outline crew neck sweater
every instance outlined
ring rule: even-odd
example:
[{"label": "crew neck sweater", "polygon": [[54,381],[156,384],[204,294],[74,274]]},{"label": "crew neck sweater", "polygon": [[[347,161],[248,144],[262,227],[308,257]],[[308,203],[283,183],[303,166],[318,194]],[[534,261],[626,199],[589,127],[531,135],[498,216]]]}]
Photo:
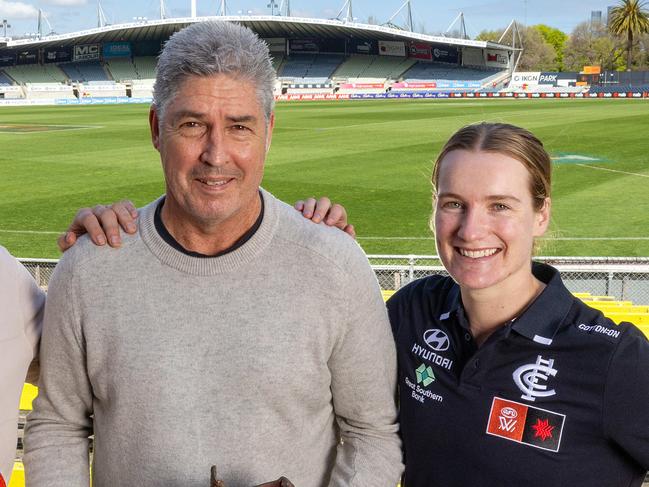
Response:
[{"label": "crew neck sweater", "polygon": [[2,247],[0,247],[0,382],[1,386],[0,401],[0,476],[8,486],[16,453],[19,400],[30,362],[36,356],[41,327],[42,311],[45,299],[45,295],[25,268]]},{"label": "crew neck sweater", "polygon": [[359,245],[341,231],[309,222],[293,209],[262,190],[266,210],[259,229],[240,248],[219,257],[199,258],[180,253],[162,239],[154,227],[155,202],[140,211],[138,235],[126,236],[121,250],[94,246],[86,239],[64,254],[50,283],[41,353],[41,389],[27,426],[25,459],[28,487],[75,487],[88,485],[88,435],[94,434],[93,486],[98,487],[136,485],[140,487],[204,487],[209,484],[209,467],[214,464],[229,487],[248,487],[285,475],[297,486],[395,486],[402,470],[394,400],[396,368],[394,346],[384,306],[375,277]]}]

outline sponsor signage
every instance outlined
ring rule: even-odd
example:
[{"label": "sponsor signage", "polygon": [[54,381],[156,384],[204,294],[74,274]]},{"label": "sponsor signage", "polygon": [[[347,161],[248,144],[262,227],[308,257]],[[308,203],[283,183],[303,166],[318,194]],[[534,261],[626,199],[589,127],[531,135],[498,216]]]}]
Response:
[{"label": "sponsor signage", "polygon": [[380,55],[406,57],[406,52],[405,43],[397,41],[378,41],[378,47]]},{"label": "sponsor signage", "polygon": [[393,84],[393,88],[412,88],[410,89],[438,88],[437,83],[433,82],[398,82]]},{"label": "sponsor signage", "polygon": [[539,78],[541,74],[540,72],[517,72],[512,75],[510,86],[514,87],[518,87],[535,86],[539,84]]},{"label": "sponsor signage", "polygon": [[431,52],[432,58],[436,61],[457,64],[459,60],[459,52],[456,47],[441,45],[443,44],[431,44]]},{"label": "sponsor signage", "polygon": [[494,396],[488,421],[486,433],[529,446],[553,452],[559,452],[562,432],[566,417],[565,415]]},{"label": "sponsor signage", "polygon": [[0,66],[11,66],[15,65],[15,61],[16,59],[15,54],[11,53],[2,53],[4,54],[0,54]]},{"label": "sponsor signage", "polygon": [[131,50],[131,46],[130,42],[113,42],[111,43],[105,43],[103,46],[103,55],[104,59],[109,58],[130,57],[132,53]]},{"label": "sponsor signage", "polygon": [[502,50],[486,49],[485,52],[485,62],[486,66],[493,67],[507,67],[509,64],[509,56],[507,51]]},{"label": "sponsor signage", "polygon": [[432,60],[431,46],[427,44],[416,42],[411,42],[409,48],[409,57],[416,59],[425,60]]},{"label": "sponsor signage", "polygon": [[270,53],[285,53],[286,49],[286,38],[266,38],[262,40],[268,45]]},{"label": "sponsor signage", "polygon": [[75,45],[73,48],[73,61],[96,60],[100,59],[100,48],[99,44],[87,44],[83,45]]},{"label": "sponsor signage", "polygon": [[384,83],[346,83],[340,85],[341,88],[346,89],[380,89],[384,88]]},{"label": "sponsor signage", "polygon": [[38,49],[31,50],[20,51],[17,55],[16,63],[20,65],[21,64],[34,64],[38,62]]},{"label": "sponsor signage", "polygon": [[559,86],[558,85],[558,73],[545,72],[541,72],[538,79],[538,84],[543,85]]},{"label": "sponsor signage", "polygon": [[372,41],[352,39],[348,43],[348,49],[350,53],[371,54],[378,54],[378,45],[376,41]]},{"label": "sponsor signage", "polygon": [[49,63],[68,62],[72,60],[72,50],[69,48],[59,47],[61,48],[49,49],[45,49],[43,59],[45,63]]},{"label": "sponsor signage", "polygon": [[319,52],[320,48],[319,47],[318,41],[311,39],[289,39],[289,52]]}]

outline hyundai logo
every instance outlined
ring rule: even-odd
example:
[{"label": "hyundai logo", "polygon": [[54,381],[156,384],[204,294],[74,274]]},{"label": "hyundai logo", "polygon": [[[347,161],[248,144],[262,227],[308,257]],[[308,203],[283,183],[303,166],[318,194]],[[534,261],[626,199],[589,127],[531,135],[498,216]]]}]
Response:
[{"label": "hyundai logo", "polygon": [[450,345],[450,341],[447,334],[441,330],[437,329],[430,329],[426,330],[423,336],[425,342],[430,349],[437,351],[443,351],[448,350]]}]

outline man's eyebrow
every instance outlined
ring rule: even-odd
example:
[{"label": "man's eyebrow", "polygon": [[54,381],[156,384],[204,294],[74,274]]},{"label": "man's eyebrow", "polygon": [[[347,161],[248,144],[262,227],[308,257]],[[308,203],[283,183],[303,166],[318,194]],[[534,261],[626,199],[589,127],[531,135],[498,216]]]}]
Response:
[{"label": "man's eyebrow", "polygon": [[239,115],[241,116],[233,115],[229,115],[225,117],[229,122],[236,123],[241,123],[254,122],[258,119],[253,115]]},{"label": "man's eyebrow", "polygon": [[173,120],[175,121],[186,118],[192,118],[201,119],[206,115],[202,112],[184,109],[174,113]]}]

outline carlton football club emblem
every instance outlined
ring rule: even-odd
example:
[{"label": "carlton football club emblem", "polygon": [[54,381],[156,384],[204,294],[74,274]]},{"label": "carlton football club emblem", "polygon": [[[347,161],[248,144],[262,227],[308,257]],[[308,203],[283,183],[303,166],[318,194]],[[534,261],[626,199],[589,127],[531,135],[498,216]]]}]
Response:
[{"label": "carlton football club emblem", "polygon": [[566,415],[497,397],[494,397],[489,417],[486,434],[495,436],[536,448],[554,452],[558,452],[560,447],[562,433]]},{"label": "carlton football club emblem", "polygon": [[523,392],[522,399],[531,401],[535,401],[536,398],[554,396],[556,393],[554,389],[548,389],[547,381],[552,377],[556,376],[558,370],[553,367],[554,363],[553,359],[544,360],[539,354],[535,363],[521,366],[516,369],[513,374],[514,381],[518,388]]}]

